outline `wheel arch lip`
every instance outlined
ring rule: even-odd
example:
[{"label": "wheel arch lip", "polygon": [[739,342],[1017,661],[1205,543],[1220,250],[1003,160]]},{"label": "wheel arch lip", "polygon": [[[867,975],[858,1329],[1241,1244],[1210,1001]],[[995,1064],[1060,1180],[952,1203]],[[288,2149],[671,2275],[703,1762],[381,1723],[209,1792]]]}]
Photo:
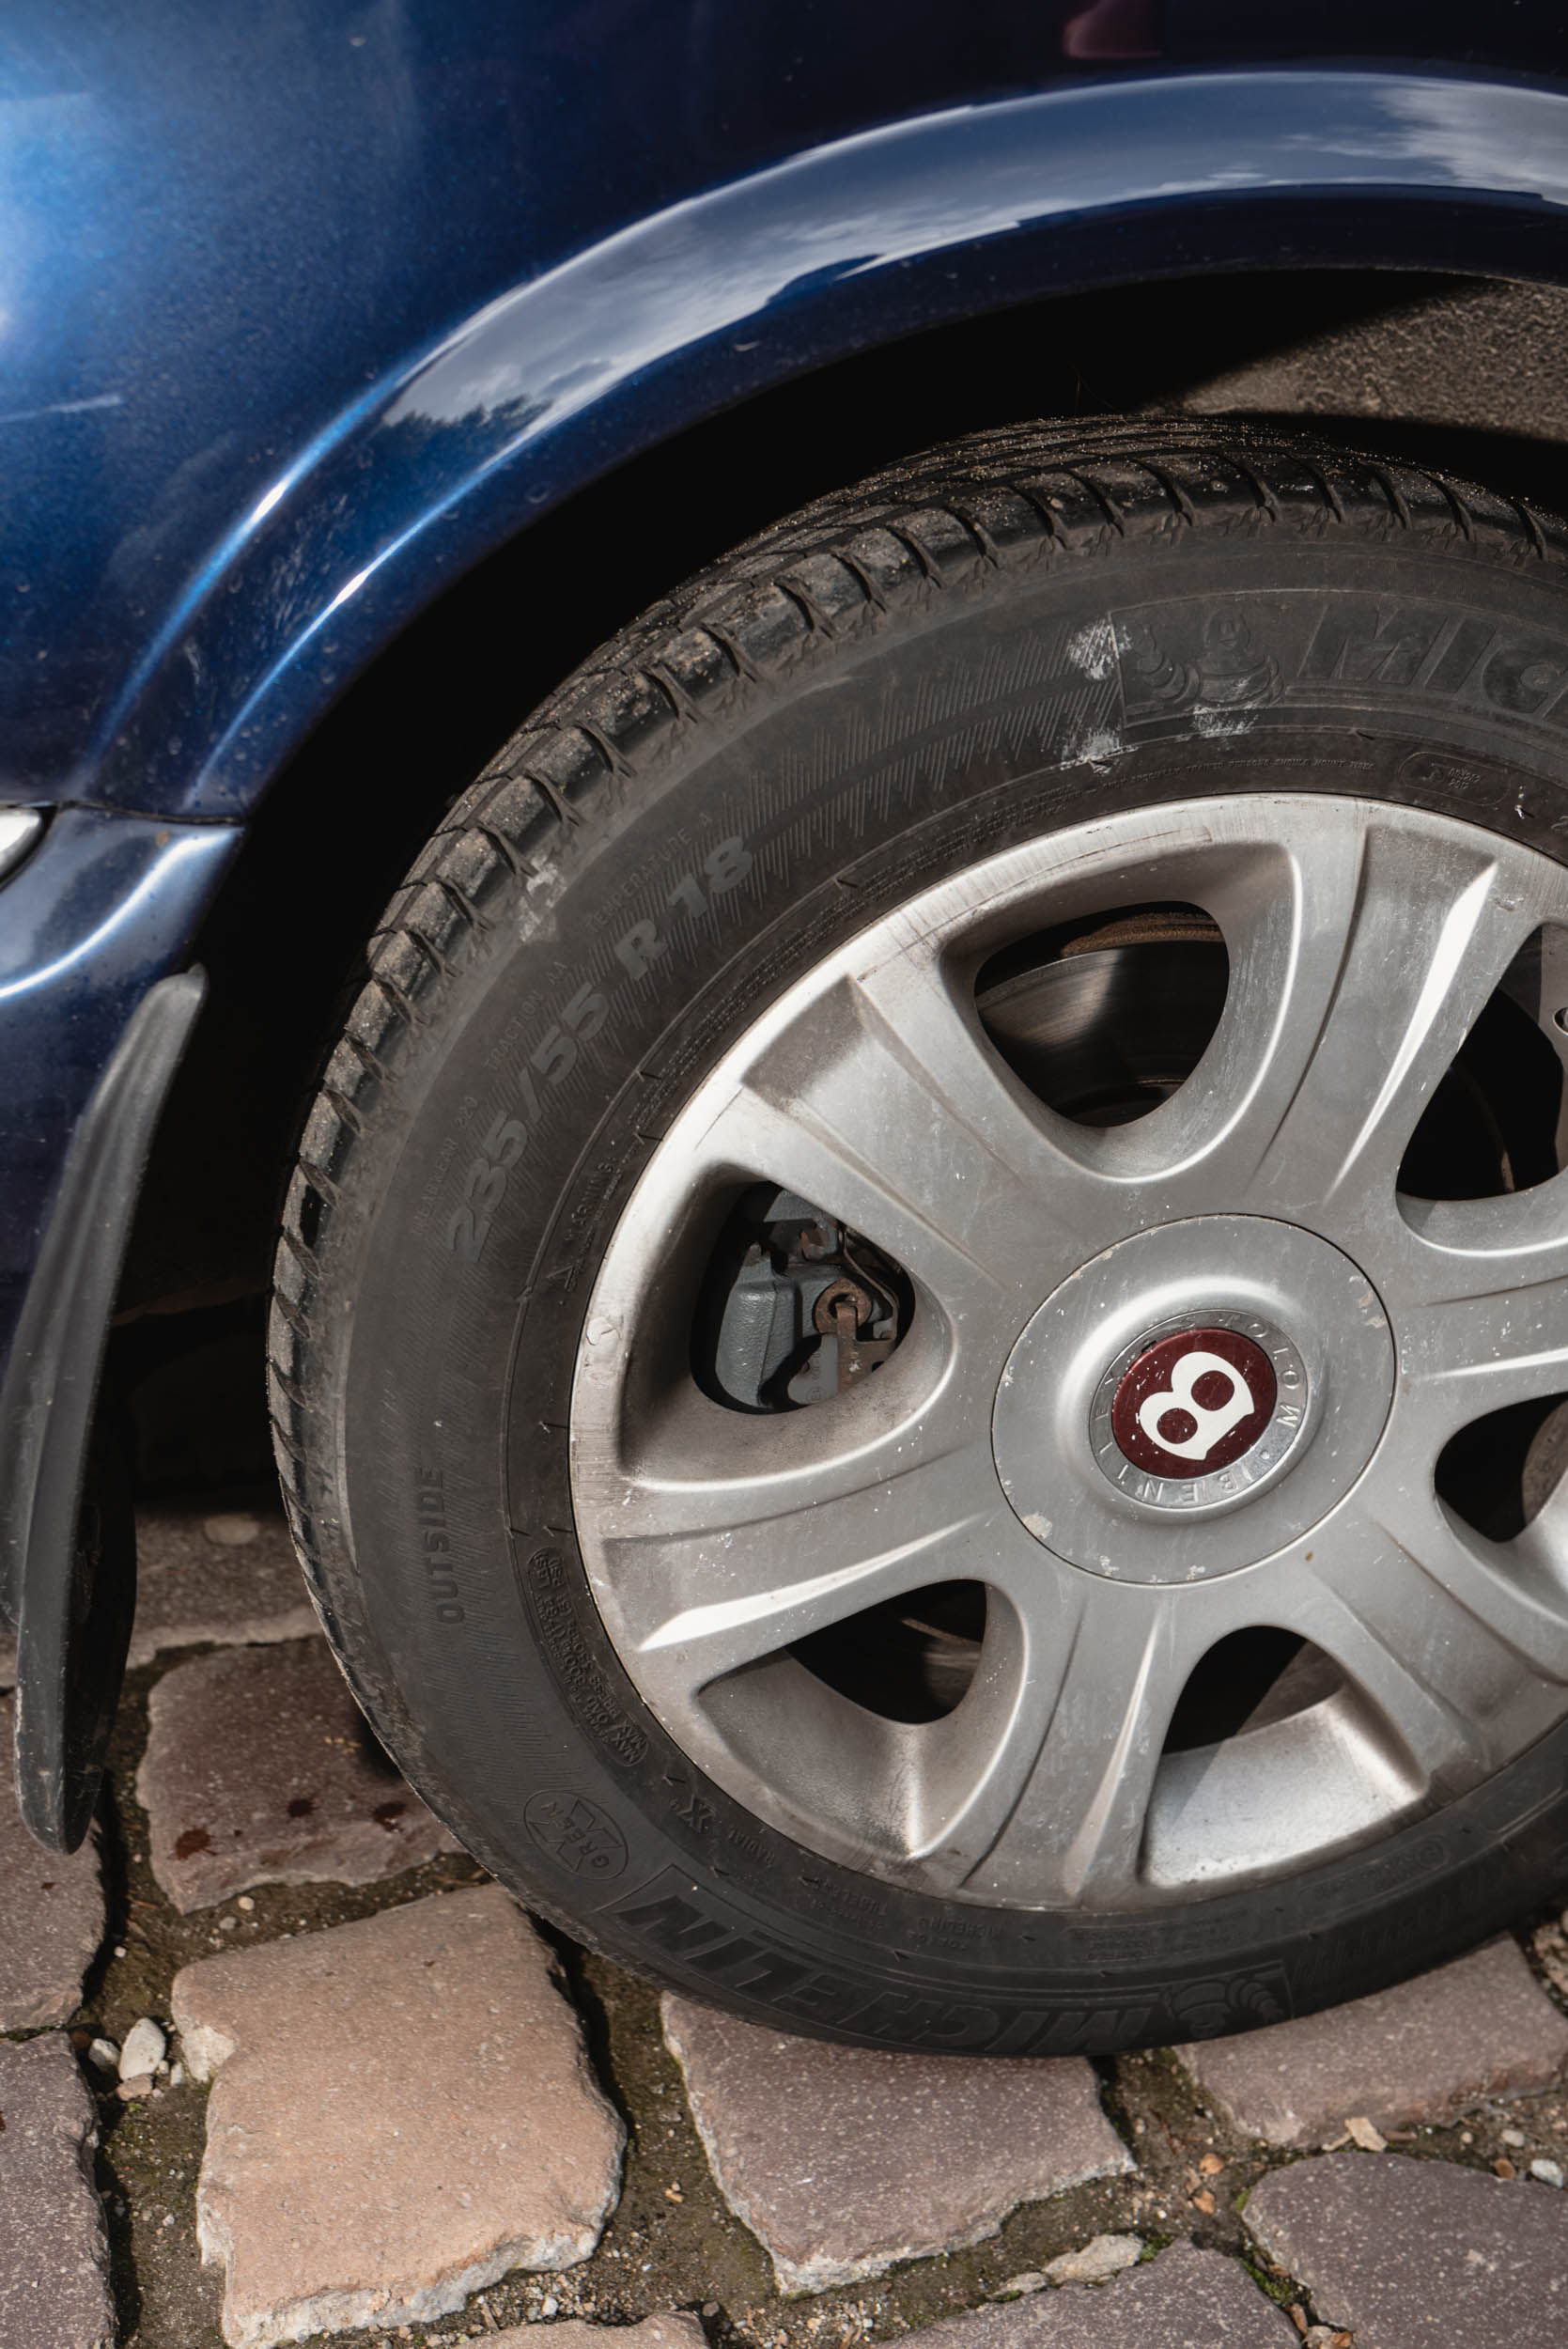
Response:
[{"label": "wheel arch lip", "polygon": [[613,466],[706,416],[807,370],[916,331],[1048,294],[1216,268],[1370,262],[1568,281],[1568,90],[1520,79],[1350,68],[1160,74],[1067,87],[921,116],[822,146],[654,213],[499,296],[394,367],[299,449],[189,577],[121,688],[72,786],[72,796],[182,817],[242,815],[346,683],[448,583]]}]

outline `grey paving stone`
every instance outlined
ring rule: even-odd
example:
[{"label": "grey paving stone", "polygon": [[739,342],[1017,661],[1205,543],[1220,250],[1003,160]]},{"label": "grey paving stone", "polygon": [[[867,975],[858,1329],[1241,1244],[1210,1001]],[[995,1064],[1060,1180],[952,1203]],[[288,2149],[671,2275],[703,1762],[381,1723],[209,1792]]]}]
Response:
[{"label": "grey paving stone", "polygon": [[1342,2134],[1346,2118],[1366,2116],[1384,2129],[1420,2119],[1447,2121],[1483,2098],[1540,2090],[1560,2080],[1568,2065],[1568,2023],[1542,1992],[1514,1942],[1502,1938],[1406,1983],[1323,2013],[1175,2050],[1202,2091],[1241,2131],[1279,2147],[1315,2145]]},{"label": "grey paving stone", "polygon": [[1467,2349],[1555,2349],[1568,2335],[1568,2196],[1531,2182],[1507,2181],[1444,2162],[1344,2152],[1296,2163],[1264,2179],[1248,2201],[1244,2222],[1267,2255],[1284,2266],[1311,2294],[1321,2320],[1353,2331],[1358,2349],[1425,2349],[1460,2342]]},{"label": "grey paving stone", "polygon": [[[138,1512],[137,1606],[129,1659],[133,1667],[152,1660],[158,1654],[198,1644],[244,1644],[305,1637],[318,1629],[279,1503],[248,1511],[214,1511],[203,1505],[171,1506]],[[15,1686],[15,1646],[9,1637],[0,1632],[0,1691]]]},{"label": "grey paving stone", "polygon": [[177,1975],[171,2003],[185,2062],[198,2080],[215,2076],[197,2194],[197,2232],[205,2261],[225,2263],[224,2339],[241,2349],[354,2326],[389,2326],[441,2317],[513,2267],[564,2268],[590,2256],[618,2193],[622,2128],[588,2070],[576,2015],[555,1985],[549,1952],[507,1894],[491,1886],[427,1899],[332,1930],[211,1958]]},{"label": "grey paving stone", "polygon": [[[563,2320],[551,2325],[546,2349],[706,2349],[706,2337],[698,2319],[685,2312],[668,2312],[625,2326],[603,2326],[580,2319]],[[537,2325],[524,2325],[484,2336],[488,2349],[540,2349],[542,2336]]]},{"label": "grey paving stone", "polygon": [[1108,2284],[1069,2286],[939,2324],[912,2337],[920,2349],[1300,2349],[1299,2336],[1281,2310],[1263,2295],[1236,2261],[1183,2243]]},{"label": "grey paving stone", "polygon": [[83,1979],[104,1936],[104,1905],[95,1834],[70,1857],[45,1852],[25,1830],[16,1811],[12,1781],[13,1708],[9,1699],[0,1699],[0,2030],[40,2028],[68,2020],[80,2002]]},{"label": "grey paving stone", "polygon": [[663,2002],[664,2037],[683,2070],[690,2105],[716,2180],[728,2204],[767,2248],[784,2293],[808,2292],[880,2274],[894,2263],[976,2242],[992,2233],[1014,2206],[1134,2166],[1099,2106],[1094,2074],[1081,2060],[987,2061],[839,2046],[794,2037],[670,1995]]},{"label": "grey paving stone", "polygon": [[422,1863],[456,1843],[383,1756],[366,1728],[323,1639],[220,1652],[174,1666],[151,1689],[147,1743],[137,1779],[137,1795],[149,1817],[149,1858],[157,1881],[182,1912],[208,1906],[265,1881],[367,1883]]},{"label": "grey paving stone", "polygon": [[0,2343],[4,2349],[113,2349],[115,2320],[108,2281],[108,2254],[101,2207],[91,2176],[96,2121],[92,2102],[66,2040],[54,2034],[19,2045],[0,2043]]}]

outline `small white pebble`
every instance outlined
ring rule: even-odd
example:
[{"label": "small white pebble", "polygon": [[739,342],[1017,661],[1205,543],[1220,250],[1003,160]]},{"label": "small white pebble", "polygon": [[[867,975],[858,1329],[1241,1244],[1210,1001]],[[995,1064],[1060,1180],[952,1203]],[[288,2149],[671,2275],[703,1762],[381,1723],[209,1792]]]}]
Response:
[{"label": "small white pebble", "polygon": [[152,2073],[166,2055],[166,2037],[158,2023],[148,2016],[144,2016],[133,2024],[123,2044],[118,2057],[118,2072],[122,2080]]},{"label": "small white pebble", "polygon": [[254,1910],[256,1905],[253,1897],[247,1894],[241,1894],[238,1899],[236,1905],[241,1911],[248,1913]]},{"label": "small white pebble", "polygon": [[545,2297],[540,2306],[540,2316],[545,2319],[553,2318],[558,2310],[558,2302],[554,2295]]},{"label": "small white pebble", "polygon": [[177,2061],[172,2066],[169,2073],[169,2084],[171,2088],[178,2088],[183,2084],[185,2077],[185,2070],[182,2062]]},{"label": "small white pebble", "polygon": [[1512,2148],[1522,2148],[1527,2144],[1526,2133],[1514,2127],[1505,2127],[1499,2131],[1500,2142]]},{"label": "small white pebble", "polygon": [[125,1945],[115,1945],[114,1954],[116,1959],[124,1959],[128,1953]]},{"label": "small white pebble", "polygon": [[236,1930],[238,1925],[238,1919],[231,1915],[224,1915],[218,1921],[220,1932],[232,1932]]},{"label": "small white pebble", "polygon": [[1561,2188],[1564,2184],[1564,2170],[1557,2161],[1547,2158],[1535,2158],[1529,2164],[1529,2174],[1534,2178],[1553,2187]]},{"label": "small white pebble", "polygon": [[221,1513],[204,1519],[203,1532],[210,1542],[222,1547],[237,1547],[248,1545],[259,1537],[262,1530],[259,1520],[249,1513]]},{"label": "small white pebble", "polygon": [[87,2049],[88,2059],[97,2069],[109,2073],[117,2073],[119,2062],[119,2049],[116,2044],[106,2037],[95,2037],[90,2043]]}]

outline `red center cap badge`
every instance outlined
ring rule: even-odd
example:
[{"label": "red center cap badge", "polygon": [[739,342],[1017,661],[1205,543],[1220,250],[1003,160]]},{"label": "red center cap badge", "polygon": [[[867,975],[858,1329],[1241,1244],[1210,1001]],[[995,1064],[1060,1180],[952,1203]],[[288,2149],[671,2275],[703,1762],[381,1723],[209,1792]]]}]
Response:
[{"label": "red center cap badge", "polygon": [[1277,1391],[1275,1371],[1266,1352],[1238,1330],[1200,1326],[1162,1339],[1138,1357],[1122,1377],[1112,1404],[1111,1429],[1122,1454],[1142,1470],[1163,1479],[1194,1479],[1219,1470],[1240,1458],[1260,1438],[1274,1413]]}]

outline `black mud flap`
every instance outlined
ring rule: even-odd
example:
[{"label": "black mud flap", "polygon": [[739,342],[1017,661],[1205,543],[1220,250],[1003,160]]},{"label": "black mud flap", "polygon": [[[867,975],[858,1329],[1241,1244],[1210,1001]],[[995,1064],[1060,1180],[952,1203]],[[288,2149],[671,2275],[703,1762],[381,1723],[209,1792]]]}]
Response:
[{"label": "black mud flap", "polygon": [[81,1843],[91,1821],[128,1653],[135,1590],[134,1531],[128,1475],[97,1405],[107,1333],[140,1186],[159,1113],[207,990],[204,973],[195,970],[157,982],[138,1004],[78,1127],[21,1317],[0,1396],[0,1595],[17,1623],[16,1783],[19,1807],[29,1830],[48,1848],[70,1852]]}]

